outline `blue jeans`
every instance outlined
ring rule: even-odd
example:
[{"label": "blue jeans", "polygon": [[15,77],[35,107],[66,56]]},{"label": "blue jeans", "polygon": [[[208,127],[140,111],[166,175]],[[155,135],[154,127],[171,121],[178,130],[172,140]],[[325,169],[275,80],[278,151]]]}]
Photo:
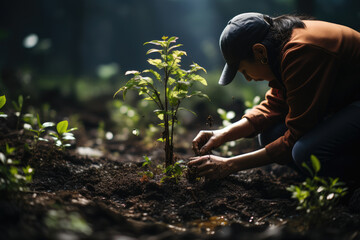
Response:
[{"label": "blue jeans", "polygon": [[[321,168],[319,175],[335,177],[339,177],[343,180],[360,180],[360,101],[356,101],[331,116],[326,118],[320,123],[298,140],[295,144],[292,151],[292,161],[302,172],[307,173],[301,164],[304,162],[311,166],[310,159],[310,155],[314,155],[321,161]],[[259,135],[259,142],[262,147],[273,141],[284,134],[287,129],[283,121]]]}]

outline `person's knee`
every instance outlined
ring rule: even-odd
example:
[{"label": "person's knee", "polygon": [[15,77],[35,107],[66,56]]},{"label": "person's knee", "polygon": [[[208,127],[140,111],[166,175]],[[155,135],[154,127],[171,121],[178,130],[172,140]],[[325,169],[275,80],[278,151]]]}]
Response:
[{"label": "person's knee", "polygon": [[309,144],[306,144],[301,141],[297,141],[293,147],[292,151],[292,155],[294,163],[301,169],[303,168],[302,165],[304,163],[308,163],[310,160],[311,150],[308,145]]},{"label": "person's knee", "polygon": [[268,144],[274,141],[281,136],[286,132],[287,128],[284,122],[281,122],[277,124],[263,132],[258,135],[258,140],[261,147],[265,147]]}]

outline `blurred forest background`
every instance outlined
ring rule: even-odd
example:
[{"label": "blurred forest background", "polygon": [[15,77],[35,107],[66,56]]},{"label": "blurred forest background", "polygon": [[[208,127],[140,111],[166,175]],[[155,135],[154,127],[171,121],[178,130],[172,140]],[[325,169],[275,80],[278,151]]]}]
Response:
[{"label": "blurred forest background", "polygon": [[[149,48],[142,43],[165,36],[177,36],[183,45],[182,49],[188,53],[182,64],[185,69],[194,61],[205,68],[208,73],[204,75],[210,85],[202,91],[210,96],[211,103],[203,99],[191,101],[203,117],[199,120],[203,122],[208,114],[215,114],[216,108],[220,107],[242,113],[244,100],[251,100],[257,95],[262,95],[266,90],[267,84],[247,83],[240,75],[230,87],[219,87],[217,82],[224,63],[218,45],[219,36],[230,18],[240,13],[252,11],[267,14],[273,17],[284,14],[303,14],[312,16],[318,19],[343,24],[360,31],[360,0],[184,0],[9,0],[0,2],[0,95],[6,94],[8,99],[16,99],[19,94],[30,97],[31,103],[38,106],[47,104],[56,109],[77,106],[99,112],[108,107],[107,102],[113,102],[112,95],[126,80],[124,73],[128,70],[142,70],[149,67],[146,60],[149,56],[144,55]],[[138,108],[135,102],[128,101],[134,109]],[[117,103],[118,108],[123,103]]]}]

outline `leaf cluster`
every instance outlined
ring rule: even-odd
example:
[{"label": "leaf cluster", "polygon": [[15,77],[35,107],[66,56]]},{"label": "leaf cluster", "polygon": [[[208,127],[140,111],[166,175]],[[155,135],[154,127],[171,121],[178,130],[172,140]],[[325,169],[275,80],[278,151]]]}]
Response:
[{"label": "leaf cluster", "polygon": [[339,181],[339,178],[330,178],[326,179],[317,175],[320,170],[321,166],[320,162],[316,156],[311,155],[311,160],[312,168],[305,163],[301,164],[308,171],[312,178],[307,178],[302,184],[297,186],[292,185],[286,189],[292,193],[292,198],[297,199],[298,203],[297,209],[306,211],[306,213],[317,213],[329,211],[339,202],[340,198],[344,196],[347,192],[347,188],[343,182]]},{"label": "leaf cluster", "polygon": [[153,179],[154,177],[154,170],[152,166],[152,162],[150,158],[149,157],[145,155],[144,158],[145,161],[144,162],[142,165],[143,168],[145,168],[147,169],[138,173],[138,174],[142,176],[141,181],[141,182],[145,182],[149,180],[147,179]]},{"label": "leaf cluster", "polygon": [[0,192],[5,192],[5,196],[16,193],[20,191],[27,191],[26,184],[32,181],[32,177],[34,172],[32,168],[29,166],[24,167],[20,167],[20,161],[11,158],[13,154],[16,149],[6,144],[3,152],[0,152]]},{"label": "leaf cluster", "polygon": [[175,180],[176,183],[178,183],[181,177],[184,173],[184,172],[187,168],[187,166],[185,165],[183,160],[179,160],[172,165],[167,166],[163,171],[164,175],[161,179],[160,182],[162,183],[169,180]]},{"label": "leaf cluster", "polygon": [[[139,95],[143,96],[143,100],[155,102],[158,108],[153,110],[160,120],[164,121],[164,115],[175,116],[178,110],[187,110],[193,113],[192,111],[183,108],[179,108],[180,103],[183,99],[190,98],[194,96],[198,96],[208,98],[208,96],[200,91],[189,92],[194,83],[198,82],[206,86],[207,84],[206,80],[195,73],[201,70],[206,72],[206,70],[194,62],[188,70],[181,69],[180,63],[181,63],[182,56],[187,55],[185,51],[175,50],[183,44],[172,45],[176,43],[177,37],[163,37],[162,40],[155,40],[144,43],[153,45],[159,48],[154,48],[147,51],[147,54],[158,53],[161,58],[151,59],[147,60],[150,65],[163,72],[163,74],[153,69],[147,69],[141,72],[135,70],[126,72],[125,75],[134,75],[131,79],[114,94],[115,96],[122,91],[124,100],[128,90],[132,89],[138,91]],[[160,89],[155,83],[156,82],[162,84],[164,90]],[[176,118],[170,118],[169,123],[176,120]],[[166,108],[168,104],[170,108]],[[164,126],[164,124],[159,125]]]},{"label": "leaf cluster", "polygon": [[76,128],[74,128],[68,129],[68,122],[69,121],[65,120],[58,123],[57,122],[56,128],[56,132],[54,132],[50,133],[55,142],[56,146],[61,147],[59,148],[64,149],[67,147],[71,146],[72,145],[68,142],[75,139],[74,134],[71,132],[78,129]]},{"label": "leaf cluster", "polygon": [[49,140],[44,138],[41,136],[45,133],[46,129],[47,128],[55,126],[55,123],[51,122],[46,122],[42,123],[40,122],[40,118],[38,114],[37,115],[37,129],[33,129],[32,127],[28,129],[30,131],[35,134],[34,135],[35,142],[40,141],[47,141]]}]

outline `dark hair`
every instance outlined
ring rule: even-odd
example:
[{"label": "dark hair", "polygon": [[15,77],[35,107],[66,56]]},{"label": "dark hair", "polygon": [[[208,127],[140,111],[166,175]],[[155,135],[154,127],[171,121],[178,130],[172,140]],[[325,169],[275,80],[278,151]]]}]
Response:
[{"label": "dark hair", "polygon": [[267,35],[264,40],[260,42],[266,47],[268,55],[268,62],[275,76],[281,81],[280,66],[280,52],[283,47],[289,40],[291,36],[292,32],[294,28],[305,28],[305,25],[302,20],[309,19],[311,18],[304,16],[288,15],[284,15],[274,18],[264,15],[264,18],[271,26]]}]

